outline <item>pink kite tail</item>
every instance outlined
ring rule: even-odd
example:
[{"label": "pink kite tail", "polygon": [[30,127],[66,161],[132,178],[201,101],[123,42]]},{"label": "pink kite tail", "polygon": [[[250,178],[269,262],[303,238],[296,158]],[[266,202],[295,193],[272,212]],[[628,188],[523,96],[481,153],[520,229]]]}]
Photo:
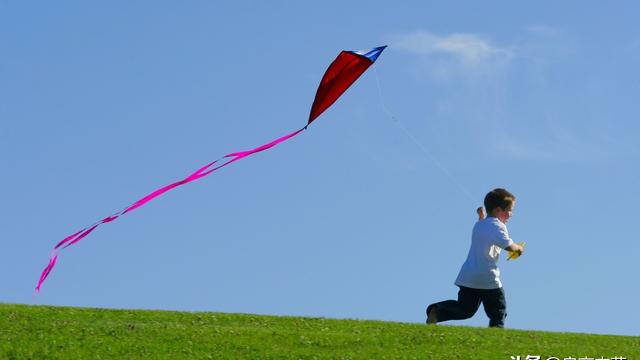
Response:
[{"label": "pink kite tail", "polygon": [[125,214],[145,204],[155,198],[159,196],[172,189],[203,177],[209,174],[208,173],[203,176],[203,172],[217,162],[217,160],[206,165],[184,179],[161,188],[157,190],[142,198],[132,205],[126,208],[121,214]]},{"label": "pink kite tail", "polygon": [[58,243],[54,248],[54,250],[56,250],[66,243],[73,240],[74,239],[83,231],[86,229],[83,229],[67,237]]},{"label": "pink kite tail", "polygon": [[36,292],[39,292],[42,284],[49,274],[55,265],[57,261],[58,255],[56,254],[50,258],[50,261],[43,271],[40,277],[36,287]]},{"label": "pink kite tail", "polygon": [[251,150],[244,151],[232,153],[224,156],[226,158],[231,157],[242,158],[253,154],[259,152],[266,150],[280,143],[289,139],[290,138],[295,136],[305,129],[305,127],[286,135],[266,144],[255,148]]},{"label": "pink kite tail", "polygon": [[92,226],[88,229],[83,231],[81,234],[71,241],[64,246],[63,249],[64,249],[78,242],[85,237],[95,230],[99,225],[105,222],[104,220],[103,220],[99,222],[99,223]]},{"label": "pink kite tail", "polygon": [[123,210],[107,217],[67,237],[58,243],[54,248],[50,257],[49,263],[43,271],[38,281],[35,292],[39,292],[43,283],[55,265],[59,255],[59,251],[77,243],[91,233],[100,225],[111,222],[123,215],[144,205],[159,196],[175,188],[199,179],[204,177],[225,166],[248,156],[268,149],[295,136],[304,130],[306,127],[250,150],[232,153],[224,156],[223,158],[232,158],[217,167],[210,168],[220,160],[214,161],[202,167],[187,177],[181,180],[165,186],[150,193],[137,201]]}]

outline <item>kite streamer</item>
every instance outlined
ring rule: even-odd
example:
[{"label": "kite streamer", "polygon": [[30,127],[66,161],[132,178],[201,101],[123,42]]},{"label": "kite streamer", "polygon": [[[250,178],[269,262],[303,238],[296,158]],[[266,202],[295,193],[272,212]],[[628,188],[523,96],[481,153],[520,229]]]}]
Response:
[{"label": "kite streamer", "polygon": [[205,177],[217,170],[239,160],[254,154],[271,148],[297,135],[307,128],[310,124],[328,108],[375,62],[386,46],[381,46],[366,52],[360,51],[342,51],[330,65],[323,76],[317,90],[307,124],[302,128],[253,149],[231,153],[202,167],[190,175],[183,179],[158,189],[145,196],[126,208],[72,234],[60,241],[51,252],[49,262],[42,272],[36,287],[36,292],[40,291],[42,285],[56,264],[61,251],[79,242],[101,225],[111,222],[128,213],[146,204],[152,200],[175,188]]}]

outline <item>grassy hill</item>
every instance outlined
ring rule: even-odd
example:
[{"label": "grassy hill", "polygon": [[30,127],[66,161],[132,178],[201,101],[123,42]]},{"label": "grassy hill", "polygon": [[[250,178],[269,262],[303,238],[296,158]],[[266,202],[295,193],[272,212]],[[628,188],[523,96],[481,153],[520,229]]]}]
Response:
[{"label": "grassy hill", "polygon": [[448,326],[432,326],[374,321],[336,320],[320,318],[282,317],[240,314],[128,310],[116,310],[0,304],[0,359],[179,359],[264,358],[321,359],[500,359],[510,360],[513,356],[540,355],[543,360],[551,356],[563,359],[570,356],[577,359],[583,357],[611,359],[617,356],[629,359],[640,359],[640,337],[633,337],[527,331]]}]

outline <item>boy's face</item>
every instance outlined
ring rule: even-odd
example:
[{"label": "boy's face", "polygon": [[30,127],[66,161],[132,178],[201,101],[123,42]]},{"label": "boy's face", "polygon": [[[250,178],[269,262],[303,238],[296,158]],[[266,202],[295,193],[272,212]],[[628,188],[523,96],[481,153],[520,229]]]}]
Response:
[{"label": "boy's face", "polygon": [[514,204],[515,206],[515,200],[507,209],[503,209],[499,207],[495,208],[494,212],[497,219],[498,218],[502,223],[506,224],[512,215],[513,209]]}]

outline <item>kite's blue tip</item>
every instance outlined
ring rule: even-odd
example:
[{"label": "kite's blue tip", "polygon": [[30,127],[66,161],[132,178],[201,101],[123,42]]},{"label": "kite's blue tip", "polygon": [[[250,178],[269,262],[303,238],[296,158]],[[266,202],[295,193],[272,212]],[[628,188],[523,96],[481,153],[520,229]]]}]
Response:
[{"label": "kite's blue tip", "polygon": [[370,60],[371,62],[375,62],[378,57],[387,46],[383,46],[377,47],[365,53],[364,51],[356,51],[355,53],[363,56]]}]

